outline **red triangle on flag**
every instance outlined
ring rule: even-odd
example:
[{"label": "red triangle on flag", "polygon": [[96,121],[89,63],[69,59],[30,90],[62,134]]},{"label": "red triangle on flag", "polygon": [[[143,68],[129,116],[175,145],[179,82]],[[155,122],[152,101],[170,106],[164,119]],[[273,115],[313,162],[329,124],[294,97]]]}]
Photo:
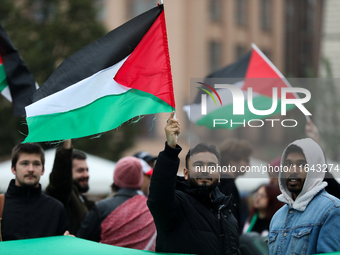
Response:
[{"label": "red triangle on flag", "polygon": [[154,95],[175,108],[174,94],[173,91],[170,61],[166,32],[164,10],[158,17],[128,58],[119,70],[114,78],[121,85],[146,92]]},{"label": "red triangle on flag", "polygon": [[[275,87],[277,88],[278,98],[281,98],[281,88],[285,87],[289,87],[284,81],[284,77],[279,73],[275,70],[275,66],[267,59],[263,56],[257,50],[253,49],[248,66],[245,78],[245,83],[241,90],[246,90],[250,87],[252,88],[253,92],[255,92],[265,96],[272,97],[272,92],[273,94],[272,88]],[[292,99],[297,97],[291,93],[287,93],[286,98]]]}]

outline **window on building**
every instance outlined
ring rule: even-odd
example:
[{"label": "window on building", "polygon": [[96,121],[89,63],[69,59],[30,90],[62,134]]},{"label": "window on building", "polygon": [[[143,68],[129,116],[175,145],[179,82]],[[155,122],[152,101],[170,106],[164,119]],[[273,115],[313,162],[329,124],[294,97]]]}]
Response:
[{"label": "window on building", "polygon": [[272,60],[271,52],[268,50],[262,50],[263,53],[271,62]]},{"label": "window on building", "polygon": [[245,53],[246,55],[247,49],[241,45],[237,45],[236,48],[236,52],[235,50],[236,54],[236,60],[243,56]]},{"label": "window on building", "polygon": [[221,66],[222,46],[220,42],[215,41],[211,41],[209,44],[209,50],[210,60],[209,62],[210,72],[213,72],[217,70],[221,67]]},{"label": "window on building", "polygon": [[317,14],[316,10],[314,6],[313,2],[309,1],[308,2],[304,2],[304,6],[303,7],[305,14],[302,20],[303,25],[302,26],[304,32],[309,33],[313,33],[313,30],[314,20]]},{"label": "window on building", "polygon": [[236,21],[237,25],[244,26],[247,24],[247,0],[235,0],[236,8]]},{"label": "window on building", "polygon": [[210,0],[210,19],[213,21],[221,21],[222,17],[222,0]]},{"label": "window on building", "polygon": [[127,16],[129,19],[133,18],[154,7],[156,7],[156,6],[158,2],[157,0],[128,0],[126,1],[127,7]]},{"label": "window on building", "polygon": [[271,29],[271,17],[272,13],[271,6],[271,0],[261,0],[261,28],[266,31]]},{"label": "window on building", "polygon": [[289,0],[287,0],[285,10],[286,29],[287,31],[291,31],[294,30],[296,23],[295,25],[295,20],[294,18],[296,14],[295,6],[293,2]]}]

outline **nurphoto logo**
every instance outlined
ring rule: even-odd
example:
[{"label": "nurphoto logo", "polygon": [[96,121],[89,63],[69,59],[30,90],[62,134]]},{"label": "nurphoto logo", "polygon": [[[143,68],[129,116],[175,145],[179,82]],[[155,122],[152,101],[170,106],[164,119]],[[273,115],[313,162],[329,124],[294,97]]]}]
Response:
[{"label": "nurphoto logo", "polygon": [[[202,91],[207,92],[201,94],[201,116],[207,115],[208,110],[207,95],[211,97],[217,107],[218,105],[212,93],[205,89],[208,88],[215,94],[219,101],[221,106],[223,106],[223,100],[220,96],[223,89],[227,89],[231,93],[232,99],[232,115],[239,116],[245,115],[245,106],[249,107],[246,110],[254,116],[259,116],[258,119],[245,119],[236,122],[231,119],[217,118],[213,118],[213,127],[217,127],[217,125],[231,125],[242,124],[245,128],[246,124],[251,127],[262,127],[265,122],[271,122],[271,127],[274,127],[274,123],[279,121],[283,127],[295,127],[299,123],[294,119],[285,119],[281,120],[277,119],[267,119],[261,120],[267,116],[273,114],[280,105],[282,116],[286,116],[287,110],[287,105],[292,105],[296,107],[306,116],[311,116],[312,114],[308,111],[304,105],[306,103],[311,99],[311,95],[310,91],[304,88],[294,87],[272,87],[271,101],[272,100],[270,108],[266,109],[256,109],[253,100],[254,95],[253,88],[249,86],[244,92],[240,87],[229,84],[215,84],[214,87],[204,83],[198,82],[199,83],[207,88],[198,87]],[[297,93],[303,94],[304,98],[300,98]],[[219,93],[215,90],[220,88]],[[288,97],[289,94],[294,96]]]}]

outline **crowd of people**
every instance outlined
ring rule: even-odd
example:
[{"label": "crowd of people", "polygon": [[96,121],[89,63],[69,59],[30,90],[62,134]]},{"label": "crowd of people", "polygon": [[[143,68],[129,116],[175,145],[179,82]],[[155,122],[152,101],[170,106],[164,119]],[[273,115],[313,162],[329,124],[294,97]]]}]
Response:
[{"label": "crowd of people", "polygon": [[[280,157],[271,163],[283,166],[283,170],[274,175],[270,175],[270,182],[260,185],[249,199],[249,207],[242,202],[235,181],[240,175],[239,168],[250,165],[250,158],[253,149],[249,142],[244,140],[229,139],[223,142],[219,148],[201,142],[187,152],[185,160],[184,176],[177,176],[180,161],[178,156],[182,149],[178,143],[180,132],[180,124],[172,112],[165,126],[166,141],[164,149],[156,158],[144,151],[131,156],[124,157],[117,162],[113,173],[112,194],[101,201],[91,201],[84,195],[89,189],[88,181],[90,176],[85,154],[73,148],[71,140],[64,141],[61,147],[57,149],[49,184],[44,193],[39,182],[45,170],[44,165],[45,161],[44,152],[40,145],[32,143],[19,144],[13,148],[11,172],[16,176],[10,183],[5,194],[0,195],[0,237],[3,241],[63,235],[71,235],[93,241],[118,246],[136,249],[170,253],[195,254],[247,254],[247,250],[242,250],[242,237],[254,232],[265,246],[267,254],[313,254],[340,251],[340,239],[337,230],[340,226],[340,203],[339,196],[340,186],[330,173],[322,171],[311,171],[311,166],[326,165],[326,159],[313,130],[313,123],[307,123],[306,133],[309,137],[292,142],[285,149]],[[214,167],[220,165],[233,165],[237,171],[223,174],[216,171],[202,171],[207,167]],[[251,253],[256,254],[256,245]]]}]

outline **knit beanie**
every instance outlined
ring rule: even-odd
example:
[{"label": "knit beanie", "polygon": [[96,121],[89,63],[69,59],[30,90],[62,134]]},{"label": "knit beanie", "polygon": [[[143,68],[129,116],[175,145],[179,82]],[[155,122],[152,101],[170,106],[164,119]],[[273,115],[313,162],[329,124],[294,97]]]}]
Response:
[{"label": "knit beanie", "polygon": [[142,166],[140,162],[136,157],[129,156],[123,158],[118,161],[115,167],[113,176],[114,184],[121,188],[129,188],[138,189],[141,187],[143,180],[143,175]]}]

